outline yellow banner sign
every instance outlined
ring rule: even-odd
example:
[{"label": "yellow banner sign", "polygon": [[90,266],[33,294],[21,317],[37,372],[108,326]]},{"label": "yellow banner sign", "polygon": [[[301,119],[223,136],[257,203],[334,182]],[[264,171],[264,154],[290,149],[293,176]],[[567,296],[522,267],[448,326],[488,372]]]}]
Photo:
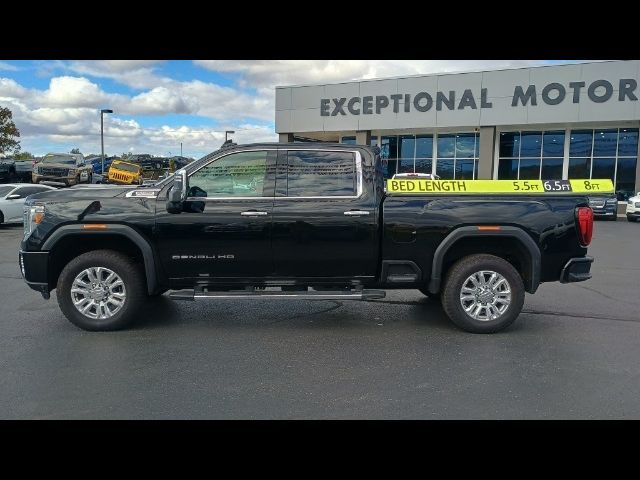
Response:
[{"label": "yellow banner sign", "polygon": [[579,193],[583,194],[614,193],[614,186],[610,179],[549,180],[436,180],[414,179],[388,179],[387,184],[387,193],[414,194],[475,194],[479,193],[500,194],[534,194],[557,193]]}]

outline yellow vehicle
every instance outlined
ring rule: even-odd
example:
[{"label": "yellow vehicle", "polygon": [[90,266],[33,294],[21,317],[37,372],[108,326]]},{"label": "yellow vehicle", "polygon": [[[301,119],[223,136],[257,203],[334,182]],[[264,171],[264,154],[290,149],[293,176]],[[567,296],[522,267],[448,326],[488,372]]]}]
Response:
[{"label": "yellow vehicle", "polygon": [[114,160],[111,165],[108,171],[108,183],[123,184],[129,185],[132,184],[137,184],[141,185],[143,182],[142,172],[144,171],[140,165],[119,160]]}]

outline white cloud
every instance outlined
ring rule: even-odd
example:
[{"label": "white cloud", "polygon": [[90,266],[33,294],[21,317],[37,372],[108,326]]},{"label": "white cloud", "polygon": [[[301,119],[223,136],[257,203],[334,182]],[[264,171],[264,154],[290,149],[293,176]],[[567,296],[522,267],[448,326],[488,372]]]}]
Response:
[{"label": "white cloud", "polygon": [[165,62],[156,60],[94,60],[92,61],[73,61],[61,64],[60,66],[78,74],[112,79],[136,89],[152,88],[162,82],[162,78],[154,74],[156,67]]},{"label": "white cloud", "polygon": [[273,118],[273,95],[244,93],[236,89],[196,80],[185,82],[180,82],[169,79],[161,85],[133,96],[115,93],[107,93],[97,84],[84,77],[60,76],[51,78],[47,90],[26,89],[12,79],[0,77],[0,98],[14,101],[19,99],[32,108],[46,107],[57,108],[112,108],[117,114],[134,115],[151,115],[184,114],[198,115],[221,121],[231,121],[235,119],[251,118],[270,122]]},{"label": "white cloud", "polygon": [[280,85],[333,82],[394,76],[487,69],[510,68],[542,64],[544,61],[528,60],[250,60],[196,60],[194,63],[209,70],[237,74],[241,75],[240,84],[257,87],[273,87]]},{"label": "white cloud", "polygon": [[9,98],[22,98],[26,94],[27,90],[12,79],[6,78],[0,78],[0,98],[6,97]]},{"label": "white cloud", "polygon": [[36,96],[32,99],[34,104],[38,103],[53,107],[96,107],[109,99],[110,95],[102,91],[98,85],[82,77],[63,76],[51,78],[49,88],[43,92],[34,92]]},{"label": "white cloud", "polygon": [[156,87],[149,91],[140,94],[132,98],[130,104],[124,107],[124,110],[132,114],[161,115],[169,113],[177,113],[192,114],[197,112],[199,108],[198,101],[194,98],[186,97],[179,92],[163,87]]},{"label": "white cloud", "polygon": [[0,61],[0,71],[16,71],[20,70],[19,67],[16,66],[6,62]]},{"label": "white cloud", "polygon": [[[112,108],[116,114],[107,116],[105,123],[105,149],[110,153],[129,151],[159,154],[178,153],[181,141],[186,155],[201,156],[219,147],[224,140],[224,130],[235,130],[234,139],[240,143],[278,141],[273,129],[275,85],[333,82],[381,77],[456,71],[518,67],[545,63],[541,61],[477,60],[462,61],[430,60],[421,61],[389,60],[236,61],[195,61],[201,67],[228,75],[236,80],[232,87],[198,79],[177,80],[162,72],[162,61],[114,61],[57,61],[40,63],[35,74],[50,77],[48,87],[43,89],[26,88],[11,78],[0,78],[0,104],[11,107],[17,125],[21,132],[22,148],[40,155],[54,149],[66,151],[76,146],[86,153],[100,151],[100,108]],[[203,121],[201,126],[170,125],[148,127],[142,119],[121,119],[120,115],[161,117],[169,114],[202,116],[211,119],[210,126]],[[134,93],[116,93],[105,91],[100,82],[100,78],[107,78],[133,89]]]}]

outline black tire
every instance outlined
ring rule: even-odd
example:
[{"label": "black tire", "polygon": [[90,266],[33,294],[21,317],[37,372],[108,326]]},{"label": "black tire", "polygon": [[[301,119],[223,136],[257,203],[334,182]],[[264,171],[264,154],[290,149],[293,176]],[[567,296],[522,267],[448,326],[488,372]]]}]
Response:
[{"label": "black tire", "polygon": [[[507,261],[499,257],[486,254],[477,254],[464,257],[456,262],[448,271],[442,293],[442,304],[445,312],[452,322],[465,331],[473,333],[495,333],[507,327],[514,322],[522,310],[525,294],[523,281],[517,270]],[[511,291],[511,302],[504,313],[497,319],[484,321],[475,319],[465,312],[460,301],[460,292],[466,279],[474,273],[483,270],[490,270],[498,273],[506,279]]]},{"label": "black tire", "polygon": [[441,299],[441,292],[435,293],[430,292],[427,287],[423,287],[423,288],[418,289],[421,293],[428,297],[431,300],[436,301],[440,301]]},{"label": "black tire", "polygon": [[4,222],[4,216],[2,212],[0,210],[0,224],[3,224]]},{"label": "black tire", "polygon": [[627,218],[628,222],[636,222],[637,220],[637,218],[627,215]]},{"label": "black tire", "polygon": [[617,221],[617,214],[613,216],[610,218],[610,221]]},{"label": "black tire", "polygon": [[[137,312],[143,305],[146,298],[146,282],[142,269],[123,254],[110,250],[95,250],[83,254],[73,259],[63,269],[58,279],[57,286],[57,300],[62,311],[69,321],[80,328],[90,331],[108,331],[121,329],[130,325],[133,321]],[[116,273],[123,281],[126,291],[126,298],[121,310],[108,319],[94,319],[83,314],[74,307],[71,295],[71,286],[76,276],[85,269],[92,267],[105,267]]]}]

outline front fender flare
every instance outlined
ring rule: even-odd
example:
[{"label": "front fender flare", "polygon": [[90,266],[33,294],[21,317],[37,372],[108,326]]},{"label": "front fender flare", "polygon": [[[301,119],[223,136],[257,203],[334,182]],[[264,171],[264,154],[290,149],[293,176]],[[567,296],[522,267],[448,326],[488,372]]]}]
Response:
[{"label": "front fender flare", "polygon": [[[148,241],[139,233],[131,227],[124,225],[108,224],[107,228],[103,230],[94,229],[90,230],[91,234],[111,234],[120,235],[125,237],[132,241],[141,250],[143,257],[148,294],[154,294],[159,287],[154,253]],[[42,250],[47,251],[51,250],[59,240],[69,235],[87,232],[82,225],[66,225],[55,230],[47,239],[42,246]]]}]

